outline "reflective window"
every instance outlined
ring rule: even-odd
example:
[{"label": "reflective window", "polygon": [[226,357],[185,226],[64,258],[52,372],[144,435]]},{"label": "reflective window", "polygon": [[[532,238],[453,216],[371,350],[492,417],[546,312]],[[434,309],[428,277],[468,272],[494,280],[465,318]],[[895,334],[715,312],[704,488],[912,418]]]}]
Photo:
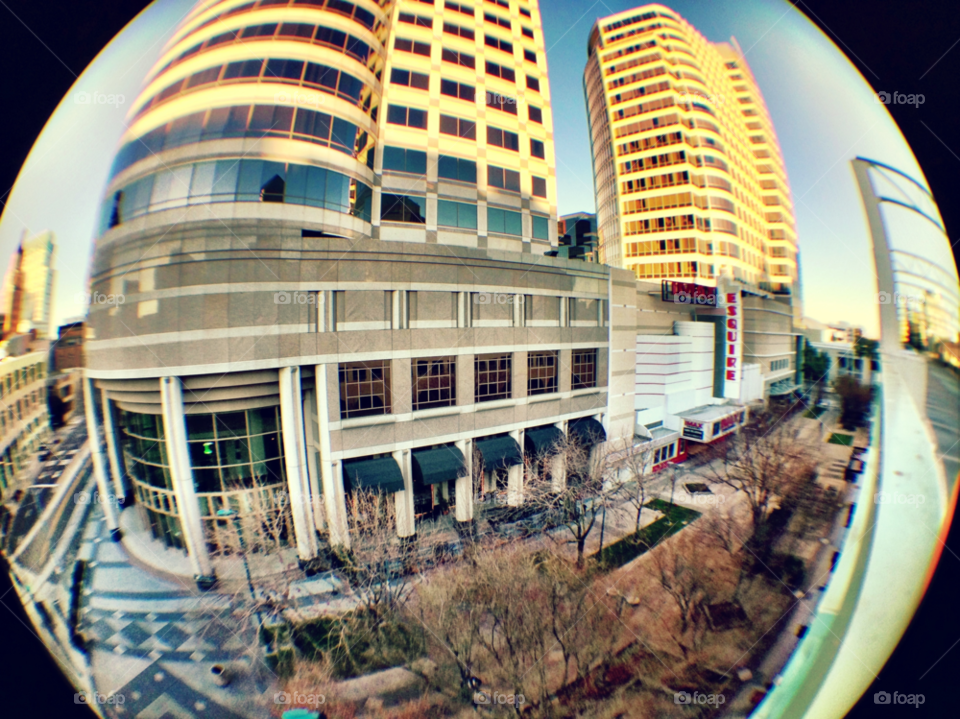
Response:
[{"label": "reflective window", "polygon": [[440,155],[438,161],[438,177],[442,179],[448,179],[472,184],[476,184],[476,161],[445,155]]},{"label": "reflective window", "polygon": [[519,212],[488,207],[487,217],[488,223],[488,233],[504,234],[518,236],[522,236],[522,214]]},{"label": "reflective window", "polygon": [[135,163],[151,155],[192,142],[231,138],[275,136],[314,142],[351,155],[372,168],[374,141],[370,135],[346,120],[312,110],[287,106],[261,105],[252,106],[244,105],[199,112],[175,120],[125,144],[118,153],[111,171],[111,178]]},{"label": "reflective window", "polygon": [[534,239],[549,240],[549,218],[542,216],[532,215],[533,235]]},{"label": "reflective window", "polygon": [[530,141],[531,155],[538,158],[545,159],[545,154],[544,144],[542,141],[531,138]]},{"label": "reflective window", "polygon": [[438,217],[437,222],[438,226],[447,226],[473,230],[477,229],[477,207],[473,204],[457,202],[445,200],[438,200]]},{"label": "reflective window", "polygon": [[426,173],[426,152],[417,150],[410,150],[398,147],[386,146],[383,153],[383,171],[392,171],[403,172],[422,175]]},{"label": "reflective window", "polygon": [[364,184],[334,171],[317,167],[258,160],[230,159],[184,165],[162,170],[125,186],[106,202],[101,218],[109,224],[101,227],[101,232],[146,213],[189,205],[219,202],[270,202],[306,205],[354,215],[370,222],[372,190]]},{"label": "reflective window", "polygon": [[532,196],[544,198],[547,196],[547,190],[546,179],[544,178],[534,176],[532,179]]},{"label": "reflective window", "polygon": [[519,172],[499,167],[492,165],[488,165],[488,186],[515,192],[520,192],[520,179]]},{"label": "reflective window", "polygon": [[383,193],[381,197],[381,220],[386,221],[422,224],[426,223],[426,201],[424,197]]}]

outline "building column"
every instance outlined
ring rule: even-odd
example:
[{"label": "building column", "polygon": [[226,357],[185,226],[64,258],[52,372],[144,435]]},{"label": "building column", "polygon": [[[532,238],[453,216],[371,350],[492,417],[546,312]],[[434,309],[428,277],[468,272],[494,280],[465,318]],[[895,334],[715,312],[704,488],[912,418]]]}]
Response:
[{"label": "building column", "polygon": [[312,502],[307,467],[303,422],[300,367],[282,367],[279,373],[281,423],[287,484],[299,558],[304,561],[317,557],[318,547],[314,522],[312,516]]},{"label": "building column", "polygon": [[112,404],[105,389],[102,393],[102,407],[104,431],[111,476],[118,501],[122,500],[127,494],[123,481],[124,471],[120,459],[114,425]]},{"label": "building column", "polygon": [[340,463],[331,460],[330,423],[328,365],[316,365],[315,376],[318,422],[317,427],[320,458],[319,465],[329,543],[334,547],[349,549],[350,545],[344,490]]},{"label": "building column", "polygon": [[[559,493],[565,491],[567,484],[566,469],[564,453],[562,451],[554,454],[548,459],[551,478],[552,491]],[[566,436],[566,421],[555,422],[556,427]]]},{"label": "building column", "polygon": [[188,554],[196,579],[201,586],[211,586],[216,577],[205,540],[193,476],[190,462],[182,394],[182,384],[179,377],[168,377],[160,378],[162,416],[165,441],[174,493],[177,503],[179,519]]},{"label": "building column", "polygon": [[314,525],[317,530],[322,532],[325,528],[323,497],[321,489],[319,461],[318,432],[316,417],[316,390],[307,390],[304,394],[303,408],[304,432],[306,443],[306,451],[307,469],[310,488],[311,504]]},{"label": "building column", "polygon": [[[523,502],[523,484],[525,465],[522,463],[508,468],[507,505],[514,507],[521,506]],[[508,434],[523,448],[523,430],[514,430]]]},{"label": "building column", "polygon": [[110,530],[112,540],[117,542],[120,538],[119,521],[119,515],[116,502],[114,502],[105,464],[95,410],[95,391],[92,379],[85,375],[83,381],[85,414],[90,448],[98,494],[102,498],[100,504],[103,510],[107,525]]},{"label": "building column", "polygon": [[412,454],[410,450],[398,450],[391,453],[400,468],[404,482],[404,490],[394,493],[395,500],[396,528],[398,537],[403,538],[415,536],[416,533],[412,470]]},{"label": "building column", "polygon": [[466,439],[455,442],[456,447],[463,453],[467,472],[466,476],[458,478],[455,483],[455,519],[460,522],[466,522],[474,520],[474,489],[472,485],[473,479],[473,440]]}]

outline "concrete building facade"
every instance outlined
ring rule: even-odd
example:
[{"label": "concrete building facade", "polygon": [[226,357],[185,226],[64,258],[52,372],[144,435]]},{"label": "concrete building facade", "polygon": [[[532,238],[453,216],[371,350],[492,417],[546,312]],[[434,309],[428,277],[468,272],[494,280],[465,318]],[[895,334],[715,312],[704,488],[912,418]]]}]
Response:
[{"label": "concrete building facade", "polygon": [[16,488],[19,475],[28,464],[32,455],[49,436],[50,430],[47,401],[47,353],[43,341],[34,344],[31,351],[15,356],[6,356],[0,360],[0,497],[5,496],[9,490]]},{"label": "concrete building facade", "polygon": [[[125,297],[122,303],[91,305],[86,346],[85,402],[99,491],[131,497],[133,505],[107,521],[186,553],[194,574],[203,584],[213,579],[227,514],[252,529],[268,515],[283,525],[281,540],[308,563],[326,546],[351,545],[351,493],[366,487],[392,494],[397,536],[413,537],[422,518],[440,507],[462,524],[472,521],[475,504],[502,490],[508,505],[523,504],[523,457],[561,431],[594,441],[634,435],[635,292],[633,276],[619,269],[542,257],[557,242],[550,92],[537,3],[513,0],[470,5],[447,2],[227,2],[201,2],[182,22],[135,102],[105,197],[93,263],[92,292]],[[483,481],[473,486],[473,461],[482,462]]]}]

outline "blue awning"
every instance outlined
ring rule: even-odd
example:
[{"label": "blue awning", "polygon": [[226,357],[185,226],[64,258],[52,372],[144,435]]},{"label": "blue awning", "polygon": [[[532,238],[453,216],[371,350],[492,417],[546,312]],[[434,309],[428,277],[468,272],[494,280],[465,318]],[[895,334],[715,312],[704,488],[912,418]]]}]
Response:
[{"label": "blue awning", "polygon": [[413,476],[415,482],[428,485],[454,480],[467,474],[465,460],[461,450],[454,445],[416,450],[412,451]]},{"label": "blue awning", "polygon": [[569,433],[579,441],[583,446],[591,446],[606,441],[606,433],[601,423],[593,418],[583,418],[571,422],[569,426]]},{"label": "blue awning", "polygon": [[524,463],[520,445],[511,436],[503,436],[485,439],[479,439],[475,441],[475,446],[482,456],[485,470],[501,469]]},{"label": "blue awning", "polygon": [[400,468],[392,456],[382,458],[366,458],[351,460],[344,460],[343,465],[343,475],[345,488],[352,489],[366,489],[388,493],[404,490],[404,482]]}]

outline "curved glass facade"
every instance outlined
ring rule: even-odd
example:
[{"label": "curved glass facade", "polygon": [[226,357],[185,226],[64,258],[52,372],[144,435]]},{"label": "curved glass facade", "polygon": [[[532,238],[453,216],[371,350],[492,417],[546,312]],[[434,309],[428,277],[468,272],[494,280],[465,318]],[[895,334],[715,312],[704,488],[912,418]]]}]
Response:
[{"label": "curved glass facade", "polygon": [[353,156],[368,167],[373,167],[375,142],[372,136],[352,123],[327,113],[281,105],[239,105],[196,112],[173,120],[125,144],[118,152],[111,171],[111,178],[141,160],[163,151],[193,143],[220,139],[273,137],[286,138],[319,144]]},{"label": "curved glass facade", "polygon": [[203,70],[172,84],[152,97],[138,112],[138,116],[174,98],[214,86],[257,83],[286,84],[305,87],[336,96],[360,107],[376,121],[378,101],[375,91],[363,81],[351,74],[323,64],[283,58],[256,58],[217,65]]},{"label": "curved glass facade", "polygon": [[120,436],[126,473],[132,480],[137,502],[143,507],[153,536],[168,546],[184,550],[185,545],[166,449],[163,424],[160,415],[134,413],[120,410],[119,414]]},{"label": "curved glass facade", "polygon": [[336,172],[317,167],[259,160],[240,160],[230,159],[187,164],[165,169],[142,178],[118,190],[102,205],[98,236],[111,228],[147,213],[187,206],[226,202],[270,202],[306,205],[354,215],[368,222],[370,218],[372,195],[371,188],[358,181]]}]

